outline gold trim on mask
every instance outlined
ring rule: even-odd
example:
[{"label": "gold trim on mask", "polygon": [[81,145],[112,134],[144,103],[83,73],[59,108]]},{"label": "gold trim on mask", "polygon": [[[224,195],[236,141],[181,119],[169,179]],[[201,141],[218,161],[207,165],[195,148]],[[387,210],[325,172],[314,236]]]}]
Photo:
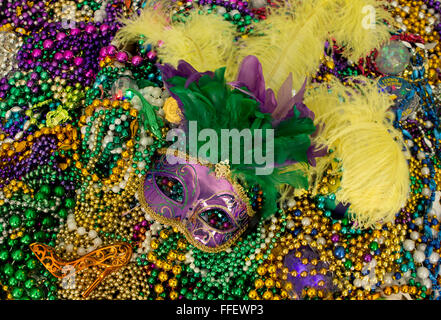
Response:
[{"label": "gold trim on mask", "polygon": [[[145,177],[140,179],[138,190],[138,198],[141,205],[146,212],[154,219],[161,223],[178,229],[185,237],[188,242],[200,250],[205,252],[214,253],[222,251],[230,247],[243,233],[248,227],[247,225],[241,229],[237,230],[234,236],[221,245],[211,248],[195,240],[192,235],[180,220],[167,218],[156,213],[149,205],[145,199],[144,192]],[[241,185],[233,179],[229,170],[230,175],[221,177],[230,182],[238,196],[246,204],[248,216],[252,217],[255,213],[250,204],[249,199]],[[212,168],[216,167],[207,161],[197,159],[178,150],[174,150],[168,153],[186,160],[191,164],[192,163]],[[167,154],[167,148],[163,148],[156,151],[162,155]]]}]

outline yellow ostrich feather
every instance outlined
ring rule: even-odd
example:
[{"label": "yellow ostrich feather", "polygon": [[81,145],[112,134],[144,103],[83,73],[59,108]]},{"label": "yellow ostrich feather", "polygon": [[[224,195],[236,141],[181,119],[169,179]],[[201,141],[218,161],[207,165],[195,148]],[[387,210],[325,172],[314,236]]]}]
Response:
[{"label": "yellow ostrich feather", "polygon": [[148,0],[144,9],[141,11],[140,15],[128,18],[123,18],[119,21],[124,25],[117,33],[114,38],[114,40],[118,45],[123,46],[136,41],[142,36],[150,38],[157,34],[162,34],[163,30],[169,25],[169,17],[160,4],[156,4],[153,0]]},{"label": "yellow ostrich feather", "polygon": [[[294,89],[298,90],[306,77],[315,74],[320,63],[324,48],[325,41],[333,38],[345,45],[347,54],[351,59],[355,60],[367,54],[389,38],[389,27],[381,23],[385,19],[391,19],[390,14],[381,7],[387,1],[381,0],[313,0],[304,1],[292,0],[287,0],[279,9],[272,9],[267,19],[256,24],[254,35],[242,41],[238,55],[234,57],[240,60],[247,55],[256,55],[262,64],[267,86],[277,91],[285,80],[289,73],[293,72]],[[378,22],[373,29],[365,28],[374,26],[368,21],[372,13],[376,15],[374,20]]]},{"label": "yellow ostrich feather", "polygon": [[[140,16],[134,19],[126,20],[121,21],[126,25],[116,34],[116,41],[121,44],[132,41],[144,35],[148,41],[155,45],[160,41],[164,41],[162,45],[158,47],[158,55],[164,63],[169,63],[176,67],[179,60],[184,60],[189,63],[198,71],[212,71],[224,66],[229,56],[233,54],[234,36],[235,38],[235,27],[218,15],[200,13],[196,10],[192,11],[185,22],[174,22],[168,23],[166,16],[161,10],[152,6],[147,6],[143,11]],[[228,67],[234,69],[238,68],[235,64]]]},{"label": "yellow ostrich feather", "polygon": [[[331,90],[325,84],[308,91],[305,97],[305,103],[317,116],[316,123],[321,125],[322,130],[318,136],[318,140],[333,149],[332,157],[336,157],[340,159],[343,169],[340,187],[336,193],[337,200],[343,203],[350,203],[351,216],[357,221],[360,227],[370,227],[380,222],[389,222],[393,220],[394,216],[405,204],[410,189],[409,170],[404,153],[406,147],[402,139],[401,133],[393,127],[394,112],[388,110],[392,104],[392,100],[388,95],[379,92],[376,83],[365,78],[357,78],[356,81],[362,81],[364,85],[359,86],[358,92],[354,89],[346,87],[336,80],[329,83]],[[325,170],[327,166],[318,166],[315,173],[320,177],[323,173],[319,170]]]}]

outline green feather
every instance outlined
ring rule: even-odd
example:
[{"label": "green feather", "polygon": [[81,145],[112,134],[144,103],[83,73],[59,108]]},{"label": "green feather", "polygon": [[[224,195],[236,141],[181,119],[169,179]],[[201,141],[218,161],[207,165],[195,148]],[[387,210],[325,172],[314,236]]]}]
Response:
[{"label": "green feather", "polygon": [[251,169],[244,169],[237,172],[233,170],[233,174],[240,179],[245,181],[250,185],[258,184],[262,189],[264,197],[264,203],[261,214],[262,218],[265,219],[274,214],[277,210],[277,204],[278,190],[277,186],[288,184],[295,188],[305,188],[309,185],[307,179],[302,172],[298,170],[294,171],[283,172],[284,168],[274,168],[273,174],[269,175],[255,175],[255,168]]},{"label": "green feather", "polygon": [[[259,103],[243,92],[227,85],[224,77],[225,67],[215,71],[214,76],[204,75],[197,81],[193,82],[186,89],[185,84],[187,79],[177,76],[167,80],[173,86],[170,90],[179,97],[183,105],[183,110],[186,121],[197,121],[198,130],[209,128],[215,130],[220,140],[222,129],[236,129],[240,131],[244,129],[251,129],[253,142],[256,129],[268,129],[273,128],[271,115],[262,113],[259,109]],[[232,153],[239,151],[229,146],[230,156],[230,165],[233,175],[249,186],[257,184],[262,188],[265,196],[264,205],[262,209],[262,217],[267,218],[277,211],[278,186],[288,184],[296,188],[306,188],[308,183],[307,178],[301,170],[287,171],[286,167],[276,167],[270,175],[256,175],[256,169],[262,165],[256,163],[253,156],[251,165],[242,163],[246,153],[252,156],[254,151],[260,152],[266,149],[267,144],[265,130],[262,144],[251,149],[245,147],[243,138],[240,143],[241,163],[232,163]],[[311,144],[309,135],[316,131],[312,120],[308,118],[298,118],[300,113],[294,106],[294,117],[281,122],[274,130],[274,143],[275,163],[280,166],[288,161],[307,162],[307,151]],[[206,141],[198,141],[198,150],[204,145]],[[218,154],[221,154],[221,139],[218,143]]]}]

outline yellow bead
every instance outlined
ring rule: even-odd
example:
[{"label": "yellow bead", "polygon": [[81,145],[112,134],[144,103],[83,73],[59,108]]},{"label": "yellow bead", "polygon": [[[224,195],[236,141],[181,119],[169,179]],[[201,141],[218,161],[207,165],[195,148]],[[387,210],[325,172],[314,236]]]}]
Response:
[{"label": "yellow bead", "polygon": [[249,298],[253,300],[255,300],[258,296],[257,291],[255,290],[251,290],[248,295]]},{"label": "yellow bead", "polygon": [[168,282],[168,283],[172,288],[177,287],[178,283],[178,280],[175,278],[171,278]]},{"label": "yellow bead", "polygon": [[277,269],[277,267],[273,264],[268,267],[268,272],[271,273],[275,273]]},{"label": "yellow bead", "polygon": [[261,276],[263,276],[267,271],[265,267],[263,266],[259,266],[257,269],[257,273]]},{"label": "yellow bead", "polygon": [[175,291],[171,291],[169,297],[170,295],[170,299],[172,300],[176,300],[178,297],[178,293]]},{"label": "yellow bead", "polygon": [[316,290],[313,288],[309,288],[307,291],[307,295],[310,297],[315,297],[316,295]]},{"label": "yellow bead", "polygon": [[162,282],[166,281],[168,278],[168,277],[167,273],[163,272],[160,272],[158,276],[158,279]]},{"label": "yellow bead", "polygon": [[264,285],[264,281],[261,279],[256,279],[254,283],[256,289],[259,289],[263,287]]},{"label": "yellow bead", "polygon": [[265,282],[265,286],[268,288],[272,288],[274,285],[274,280],[272,279],[267,279]]},{"label": "yellow bead", "polygon": [[150,243],[151,248],[155,250],[159,248],[159,241],[158,241],[155,239],[153,239]]},{"label": "yellow bead", "polygon": [[265,292],[262,297],[264,298],[262,299],[269,300],[273,297],[273,296],[272,292],[268,291],[265,291]]},{"label": "yellow bead", "polygon": [[158,285],[155,285],[154,289],[156,293],[161,294],[164,290],[163,286],[160,284],[156,284]]},{"label": "yellow bead", "polygon": [[182,271],[182,267],[179,265],[175,265],[172,270],[173,274],[177,275],[181,273]]}]

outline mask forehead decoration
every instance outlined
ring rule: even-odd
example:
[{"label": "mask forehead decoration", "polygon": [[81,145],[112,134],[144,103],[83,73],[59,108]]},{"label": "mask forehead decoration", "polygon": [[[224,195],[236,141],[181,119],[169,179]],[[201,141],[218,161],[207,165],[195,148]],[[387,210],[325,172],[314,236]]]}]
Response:
[{"label": "mask forehead decoration", "polygon": [[196,160],[177,151],[172,154],[166,154],[166,150],[162,149],[154,166],[146,176],[140,190],[140,196],[141,202],[150,215],[162,223],[176,227],[185,235],[188,241],[203,251],[212,252],[219,251],[229,246],[240,236],[247,226],[253,213],[249,200],[241,186],[230,178],[224,171],[222,175],[219,170],[213,170],[213,166]]}]

